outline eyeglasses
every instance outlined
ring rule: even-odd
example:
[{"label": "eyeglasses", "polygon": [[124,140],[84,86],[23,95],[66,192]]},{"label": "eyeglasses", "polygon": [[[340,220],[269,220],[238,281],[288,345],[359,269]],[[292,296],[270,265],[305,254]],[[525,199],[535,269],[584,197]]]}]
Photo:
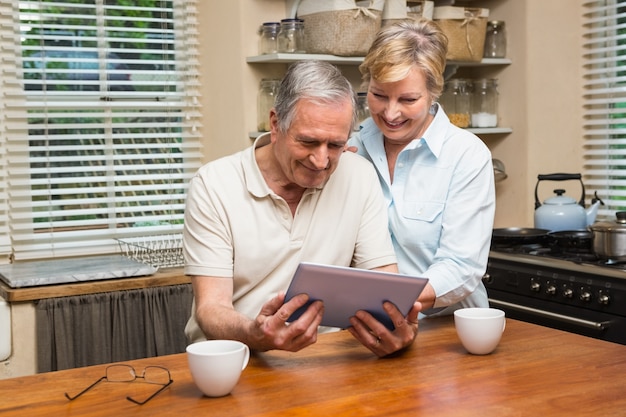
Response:
[{"label": "eyeglasses", "polygon": [[70,396],[67,392],[65,395],[69,400],[74,400],[94,387],[99,383],[103,381],[108,382],[132,382],[139,378],[143,379],[147,383],[162,385],[160,389],[143,401],[139,401],[129,396],[126,399],[138,405],[143,405],[173,383],[169,370],[160,366],[149,366],[145,368],[141,374],[138,374],[132,366],[123,364],[111,365],[106,368],[105,375],[83,390],[74,396]]}]

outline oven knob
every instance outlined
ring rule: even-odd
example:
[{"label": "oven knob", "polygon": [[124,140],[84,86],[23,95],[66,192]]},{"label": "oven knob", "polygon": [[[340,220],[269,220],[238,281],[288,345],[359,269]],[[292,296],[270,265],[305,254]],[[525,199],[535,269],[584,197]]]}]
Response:
[{"label": "oven knob", "polygon": [[582,290],[581,294],[580,295],[580,300],[582,301],[589,302],[591,299],[591,294],[590,292],[586,290]]},{"label": "oven knob", "polygon": [[555,295],[557,290],[555,285],[551,284],[549,285],[548,285],[546,289],[546,293],[550,295]]},{"label": "oven knob", "polygon": [[566,298],[573,298],[573,290],[570,288],[565,287],[563,291],[563,296]]},{"label": "oven knob", "polygon": [[598,303],[604,305],[608,305],[610,301],[610,298],[608,294],[603,293],[600,291],[598,295]]},{"label": "oven knob", "polygon": [[540,290],[541,285],[540,282],[536,281],[537,280],[532,280],[530,286],[530,290],[534,292],[539,292]]}]

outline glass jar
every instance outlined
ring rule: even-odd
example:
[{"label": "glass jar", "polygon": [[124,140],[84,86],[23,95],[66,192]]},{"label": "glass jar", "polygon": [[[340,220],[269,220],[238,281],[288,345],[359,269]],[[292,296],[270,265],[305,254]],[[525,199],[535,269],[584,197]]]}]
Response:
[{"label": "glass jar", "polygon": [[506,55],[506,49],[507,45],[505,25],[505,21],[489,21],[487,25],[483,56],[486,58],[504,58]]},{"label": "glass jar", "polygon": [[[370,116],[369,106],[367,100],[367,92],[358,92],[357,95],[357,110],[356,108],[358,122],[361,123]],[[355,126],[355,130],[359,130],[359,125]]]},{"label": "glass jar", "polygon": [[280,23],[276,22],[264,22],[259,29],[259,54],[272,54],[278,52],[278,44],[277,39],[280,28]]},{"label": "glass jar", "polygon": [[439,101],[452,124],[462,128],[467,128],[470,124],[470,105],[471,101],[470,92],[470,85],[469,81],[464,79],[450,79],[445,85],[442,95]]},{"label": "glass jar", "polygon": [[281,20],[280,26],[280,30],[278,34],[278,53],[305,53],[304,40],[304,21],[301,19],[295,19],[291,18]]},{"label": "glass jar", "polygon": [[480,79],[474,81],[474,88],[472,96],[471,126],[477,128],[496,127],[498,124],[498,116],[497,112],[498,106],[498,102],[497,79]]},{"label": "glass jar", "polygon": [[257,127],[258,131],[265,132],[270,130],[270,120],[269,115],[272,108],[274,107],[276,95],[280,85],[280,79],[262,79],[259,87],[257,99]]}]

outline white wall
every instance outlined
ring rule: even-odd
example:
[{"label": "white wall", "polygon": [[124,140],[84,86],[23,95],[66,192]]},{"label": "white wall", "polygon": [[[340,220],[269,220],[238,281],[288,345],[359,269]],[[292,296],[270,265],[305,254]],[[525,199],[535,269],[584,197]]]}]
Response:
[{"label": "white wall", "polygon": [[36,345],[35,308],[33,302],[23,303],[11,303],[11,324],[12,338],[11,355],[7,360],[0,362],[0,379],[2,379],[35,374],[37,370],[36,355],[37,354]]}]

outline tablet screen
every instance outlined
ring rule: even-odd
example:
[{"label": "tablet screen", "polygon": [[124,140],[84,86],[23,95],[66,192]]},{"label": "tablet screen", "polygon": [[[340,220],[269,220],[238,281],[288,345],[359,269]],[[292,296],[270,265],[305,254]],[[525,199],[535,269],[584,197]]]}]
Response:
[{"label": "tablet screen", "polygon": [[349,319],[359,310],[367,311],[388,328],[393,331],[394,325],[382,306],[384,301],[389,301],[396,305],[405,317],[428,282],[427,278],[410,276],[385,272],[303,262],[298,267],[286,294],[286,302],[298,294],[304,293],[308,294],[310,298],[309,302],[292,314],[288,321],[293,321],[300,317],[311,303],[316,300],[322,300],[324,304],[324,314],[321,325],[330,327],[345,328],[350,326]]}]

